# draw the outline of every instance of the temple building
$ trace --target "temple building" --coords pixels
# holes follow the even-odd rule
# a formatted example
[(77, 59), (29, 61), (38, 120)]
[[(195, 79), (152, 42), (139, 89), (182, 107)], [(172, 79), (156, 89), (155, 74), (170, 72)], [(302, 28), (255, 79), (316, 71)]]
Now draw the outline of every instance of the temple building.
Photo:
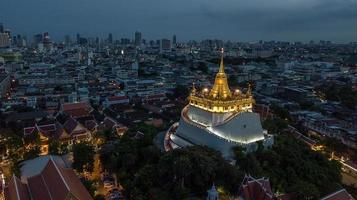
[(21, 179), (20, 179), (14, 175), (12, 177), (4, 189), (4, 196), (5, 200), (91, 200), (93, 199), (90, 194), (72, 169), (67, 167), (65, 161), (59, 156), (42, 156), (31, 160), (24, 161), (21, 170)]
[(210, 90), (206, 88), (198, 92), (193, 84), (191, 93), (188, 98), (189, 104), (181, 111), (181, 118), (179, 122), (172, 125), (168, 131), (165, 138), (165, 150), (193, 145), (201, 145), (210, 147), (221, 152), (224, 157), (229, 158), (232, 156), (232, 147), (239, 146), (245, 147), (248, 151), (252, 151), (256, 150), (258, 146), (257, 142), (261, 141), (265, 147), (271, 146), (274, 140), (272, 136), (267, 133), (262, 127), (259, 114), (252, 112), (252, 108), (254, 101), (250, 86), (246, 94), (239, 90), (231, 91), (228, 84), (227, 77), (224, 69), (223, 54), (222, 55), (219, 70), (216, 75), (213, 87)]

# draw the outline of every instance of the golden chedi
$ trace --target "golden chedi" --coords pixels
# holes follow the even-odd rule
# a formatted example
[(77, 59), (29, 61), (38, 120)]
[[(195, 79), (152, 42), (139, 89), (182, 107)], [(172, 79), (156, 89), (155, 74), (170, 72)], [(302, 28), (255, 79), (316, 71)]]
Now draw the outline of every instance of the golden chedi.
[(273, 143), (273, 137), (264, 130), (261, 125), (260, 116), (256, 113), (252, 112), (252, 108), (254, 101), (251, 91), (250, 85), (247, 92), (243, 94), (240, 90), (231, 91), (228, 84), (227, 77), (224, 69), (223, 54), (223, 50), (219, 70), (215, 78), (214, 84), (210, 90), (206, 88), (198, 92), (193, 83), (192, 91), (188, 98), (190, 103), (182, 110), (180, 121), (172, 125), (166, 134), (165, 141), (165, 150), (194, 145), (204, 145), (220, 151), (224, 157), (231, 158), (232, 154), (232, 147), (239, 145), (244, 147), (249, 151), (254, 151), (258, 146), (257, 142), (262, 142), (264, 146), (271, 146)]

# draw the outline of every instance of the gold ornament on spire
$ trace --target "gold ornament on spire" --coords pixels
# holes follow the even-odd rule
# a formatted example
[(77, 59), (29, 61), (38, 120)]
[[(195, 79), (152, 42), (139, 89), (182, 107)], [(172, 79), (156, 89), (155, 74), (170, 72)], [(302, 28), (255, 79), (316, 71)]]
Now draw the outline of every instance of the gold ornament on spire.
[[(191, 93), (189, 97), (189, 101), (191, 106), (199, 107), (200, 108), (212, 112), (219, 113), (236, 112), (251, 111), (254, 100), (250, 92), (245, 93), (247, 94), (242, 94), (239, 90), (232, 95), (228, 83), (226, 74), (224, 68), (223, 56), (224, 56), (223, 48), (222, 48), (220, 65), (218, 73), (216, 75), (214, 85), (210, 91), (206, 88), (203, 89), (202, 92), (197, 92), (194, 83), (193, 84)], [(252, 91), (249, 88), (248, 91)]]
[(225, 73), (224, 68), (224, 61), (223, 63), (224, 51), (222, 47), (221, 56), (221, 60), (219, 70), (217, 74), (216, 75), (214, 84), (210, 92), (210, 96), (214, 98), (221, 99), (225, 99), (231, 97), (231, 92), (228, 85), (227, 76)]
[(248, 89), (247, 94), (250, 95), (252, 94), (252, 87), (251, 83), (248, 83)]
[(196, 93), (195, 83), (193, 82), (192, 81), (192, 86), (191, 95), (195, 95)]

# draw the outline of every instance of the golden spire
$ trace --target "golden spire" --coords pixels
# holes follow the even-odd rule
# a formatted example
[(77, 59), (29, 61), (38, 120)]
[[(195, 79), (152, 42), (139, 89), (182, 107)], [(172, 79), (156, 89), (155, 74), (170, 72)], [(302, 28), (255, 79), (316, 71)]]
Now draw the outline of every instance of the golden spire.
[(195, 82), (192, 82), (192, 86), (191, 95), (195, 95), (196, 93)]
[(225, 73), (224, 70), (224, 60), (223, 62), (224, 54), (224, 50), (222, 47), (221, 52), (221, 59), (220, 64), (219, 73)]
[(224, 71), (223, 52), (223, 48), (221, 58), (218, 74), (217, 72), (213, 86), (210, 91), (205, 87), (200, 95), (195, 95), (196, 91), (194, 81), (192, 87), (191, 94), (188, 99), (189, 99), (189, 105), (205, 110), (209, 112), (220, 113), (233, 113), (247, 111), (251, 111), (254, 100), (251, 93), (251, 87), (249, 86), (248, 90), (247, 95), (243, 95), (239, 90), (236, 90), (235, 95), (232, 94), (228, 85), (227, 76)]
[(248, 83), (248, 89), (247, 94), (250, 95), (252, 94), (252, 87), (251, 83)]
[(223, 60), (224, 54), (223, 47), (221, 53), (221, 58), (220, 67), (218, 72), (216, 75), (214, 84), (210, 92), (210, 96), (214, 98), (222, 99), (226, 99), (227, 97), (231, 97), (231, 92), (229, 88), (227, 80), (227, 76), (225, 73), (224, 68), (224, 64)]

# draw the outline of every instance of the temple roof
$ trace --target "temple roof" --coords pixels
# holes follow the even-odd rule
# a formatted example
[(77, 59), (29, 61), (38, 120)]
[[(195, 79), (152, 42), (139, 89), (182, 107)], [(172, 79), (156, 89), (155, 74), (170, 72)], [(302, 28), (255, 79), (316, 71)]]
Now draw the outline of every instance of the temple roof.
[(14, 200), (43, 200), (47, 199), (56, 200), (70, 199), (87, 200), (93, 199), (92, 198), (89, 193), (71, 168), (66, 168), (62, 162), (59, 162), (59, 157), (45, 156), (47, 157), (39, 157), (35, 159), (27, 161), (21, 170), (22, 172), (22, 183), (15, 175), (11, 180), (5, 189), (5, 199)]
[(244, 111), (251, 111), (252, 105), (254, 102), (251, 91), (250, 86), (248, 90), (244, 95), (240, 90), (236, 90), (232, 93), (229, 87), (228, 82), (227, 76), (224, 69), (223, 49), (221, 59), (219, 70), (215, 78), (214, 84), (211, 89), (205, 88), (200, 92), (197, 91), (194, 84), (193, 84), (189, 100), (190, 105), (212, 112), (219, 113), (241, 112)]

